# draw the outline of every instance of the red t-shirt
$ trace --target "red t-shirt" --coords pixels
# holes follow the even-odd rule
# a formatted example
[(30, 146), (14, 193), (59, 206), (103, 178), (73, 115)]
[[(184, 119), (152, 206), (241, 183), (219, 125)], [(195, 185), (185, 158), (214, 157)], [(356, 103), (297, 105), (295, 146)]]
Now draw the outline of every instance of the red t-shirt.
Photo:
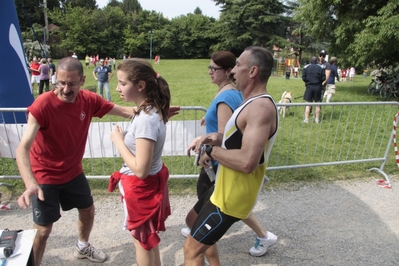
[[(40, 64), (36, 62), (35, 64), (35, 62), (31, 62), (30, 68), (35, 69), (39, 69), (40, 65)], [(40, 75), (40, 71), (36, 71), (32, 70), (32, 74), (33, 76), (37, 76)]]
[(342, 70), (341, 73), (342, 77), (346, 77), (347, 73), (346, 74), (346, 70)]
[(89, 127), (91, 123), (92, 117), (101, 117), (108, 113), (114, 106), (114, 104), (105, 100), (99, 95), (86, 90), (80, 90), (77, 98), (74, 103), (66, 103), (62, 101), (51, 91), (43, 94), (38, 97), (28, 109), (38, 122), (40, 126), (39, 130), (31, 148), (30, 155), (30, 159), (33, 173), (36, 179), (39, 184), (63, 184), (73, 179), (83, 172), (81, 160), (84, 154)]

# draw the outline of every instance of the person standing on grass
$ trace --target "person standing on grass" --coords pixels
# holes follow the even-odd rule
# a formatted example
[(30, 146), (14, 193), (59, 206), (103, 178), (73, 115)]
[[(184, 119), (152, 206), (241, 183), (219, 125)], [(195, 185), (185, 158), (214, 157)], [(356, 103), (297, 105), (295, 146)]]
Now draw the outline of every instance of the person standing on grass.
[(158, 235), (159, 231), (165, 231), (165, 221), (171, 213), (167, 185), (169, 174), (167, 167), (162, 163), (162, 153), (166, 135), (166, 124), (168, 120), (168, 112), (171, 98), (168, 84), (165, 79), (155, 72), (151, 65), (144, 59), (133, 58), (122, 61), (118, 66), (117, 71), (118, 84), (116, 89), (123, 101), (128, 102), (134, 102), (138, 107), (126, 132), (119, 126), (115, 126), (111, 134), (111, 139), (124, 161), (122, 168), (111, 176), (109, 191), (113, 191), (117, 182), (123, 198), (123, 203), (126, 217), (124, 227), (131, 233), (136, 251), (137, 265), (161, 266), (159, 247), (160, 239)]
[(113, 74), (112, 69), (105, 64), (104, 59), (100, 59), (100, 66), (95, 67), (93, 71), (93, 75), (94, 79), (98, 82), (99, 93), (103, 98), (104, 96), (103, 91), (105, 87), (106, 96), (107, 100), (111, 102), (111, 97), (109, 85), (109, 81), (111, 80)]
[(329, 78), (327, 82), (326, 89), (323, 98), (326, 98), (326, 102), (328, 103), (330, 102), (333, 95), (336, 91), (335, 90), (335, 84), (336, 80), (339, 81), (339, 77), (336, 65), (337, 60), (336, 57), (332, 57), (329, 63), (330, 63), (331, 70)]
[(80, 259), (86, 258), (93, 262), (103, 262), (107, 259), (107, 255), (90, 244), (89, 237), (93, 226), (95, 210), (91, 193), (88, 183), (82, 168), (82, 163), (88, 132), (92, 117), (101, 117), (107, 114), (120, 116), (126, 118), (132, 117), (134, 111), (132, 107), (122, 107), (105, 100), (98, 95), (89, 91), (79, 89), (84, 85), (85, 79), (82, 65), (78, 60), (71, 57), (60, 59), (57, 70), (57, 86), (55, 90), (38, 97), (28, 109), (28, 120), (26, 129), (16, 151), (16, 160), (20, 174), (25, 184), (26, 189), (18, 200), (18, 205), (25, 210), (32, 202), (34, 228), (38, 230), (34, 241), (33, 250), (35, 265), (41, 265), (44, 251), (54, 223), (61, 217), (60, 210), (67, 211), (77, 207), (79, 213), (78, 224), (78, 240), (74, 250), (75, 256)]
[(43, 93), (43, 89), (45, 85), (45, 92), (48, 92), (49, 90), (50, 69), (50, 68), (48, 64), (47, 65), (47, 61), (45, 58), (41, 58), (41, 63), (39, 67), (40, 76), (39, 91), (39, 95)]
[(329, 62), (327, 62), (325, 58), (326, 58), (327, 53), (326, 50), (321, 50), (319, 54), (319, 57), (320, 63), (323, 68), (325, 72), (325, 79), (322, 83), (322, 87), (321, 91), (320, 100), (318, 101), (322, 102), (324, 93), (326, 91), (326, 87), (327, 81), (329, 78), (331, 70), (331, 66), (330, 66)]
[(52, 60), (52, 58), (48, 58), (48, 60), (50, 71), (50, 79), (53, 91), (56, 87), (56, 67)]
[(346, 68), (342, 68), (341, 73), (342, 81), (345, 82), (346, 82), (347, 76), (348, 75), (347, 70)]
[(88, 70), (90, 63), (90, 58), (88, 54), (86, 54), (85, 59), (85, 65)]
[[(39, 69), (40, 65), (37, 59), (37, 57), (33, 57), (33, 58), (29, 66), (29, 70), (31, 71), (31, 78), (32, 94), (35, 90), (35, 84), (40, 84), (40, 73)], [(39, 88), (38, 87), (37, 92), (39, 92)]]
[[(272, 53), (264, 48), (255, 46), (246, 48), (240, 56), (231, 72), (236, 80), (237, 89), (242, 93), (244, 101), (234, 112), (226, 124), (223, 134), (216, 132), (204, 135), (196, 143), (195, 150), (198, 154), (203, 144), (207, 146), (199, 161), (203, 167), (208, 167), (207, 161), (216, 160), (219, 164), (216, 176), (216, 181), (214, 190), (208, 201), (204, 202), (187, 238), (184, 244), (185, 265), (204, 265), (204, 255), (227, 231), (235, 222), (248, 218), (256, 202), (264, 181), (264, 176), (268, 160), (276, 135), (278, 127), (278, 118), (277, 107), (271, 96), (266, 92), (266, 87), (274, 62)], [(267, 238), (262, 242), (265, 249), (276, 243), (278, 237), (267, 231)]]
[(349, 77), (351, 82), (353, 82), (354, 78), (356, 72), (354, 67), (352, 66), (349, 71)]
[[(218, 90), (205, 115), (201, 120), (201, 125), (206, 127), (206, 133), (218, 132), (223, 134), (227, 121), (239, 106), (243, 100), (241, 92), (235, 87), (235, 80), (231, 71), (234, 67), (236, 62), (236, 57), (231, 52), (225, 51), (219, 51), (212, 54), (208, 73), (211, 78), (211, 82), (218, 86)], [(256, 240), (256, 244), (249, 251), (252, 256), (261, 256), (267, 251), (263, 247), (260, 241), (266, 237), (267, 231), (260, 224), (252, 211), (248, 218), (242, 221), (254, 230), (257, 235)], [(209, 200), (210, 195), (213, 191), (215, 180), (209, 177), (204, 167), (201, 167), (200, 174), (197, 183), (197, 193), (198, 199), (202, 203)], [(196, 204), (187, 215), (186, 220), (188, 226), (192, 227), (193, 223), (197, 217), (200, 210), (201, 204)], [(215, 265), (220, 264), (215, 244), (207, 251), (206, 256), (211, 265)], [(187, 155), (190, 156), (190, 152), (195, 149), (197, 142), (202, 137), (198, 137), (192, 141), (187, 150)], [(186, 237), (190, 232), (190, 228), (183, 228), (180, 233)], [(218, 162), (212, 159), (213, 171), (216, 173), (218, 166)]]
[[(306, 65), (303, 70), (302, 76), (302, 80), (305, 82), (306, 88), (303, 98), (307, 103), (314, 102), (321, 102), (323, 98), (321, 97), (323, 83), (325, 79), (325, 71), (322, 65), (318, 64), (317, 60), (318, 60), (316, 56), (313, 56), (310, 61), (310, 64)], [(310, 114), (311, 106), (306, 106), (305, 111), (305, 117), (303, 121), (304, 123), (308, 123)], [(315, 118), (315, 122), (318, 123), (320, 122), (320, 106), (316, 106)]]

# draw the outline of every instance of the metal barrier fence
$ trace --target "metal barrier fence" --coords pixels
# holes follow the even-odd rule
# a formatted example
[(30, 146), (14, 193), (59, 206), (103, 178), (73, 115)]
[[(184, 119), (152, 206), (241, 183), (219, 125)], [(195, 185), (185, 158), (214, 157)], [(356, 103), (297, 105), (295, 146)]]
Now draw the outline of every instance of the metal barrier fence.
[[(380, 173), (388, 183), (390, 177), (383, 170), (390, 154), (393, 138), (392, 125), (399, 106), (399, 102), (361, 102), (339, 103), (332, 103), (311, 104), (301, 103), (278, 104), (279, 108), (286, 107), (286, 117), (280, 116), (280, 128), (268, 164), (268, 171), (323, 166), (363, 163), (371, 163), (375, 166), (369, 169)], [(181, 113), (174, 117), (168, 122), (167, 135), (163, 156), (163, 160), (168, 167), (172, 178), (186, 178), (197, 177), (199, 169), (193, 165), (194, 157), (186, 157), (186, 148), (195, 137), (204, 133), (204, 128), (199, 125), (200, 120), (206, 112), (206, 108), (193, 106), (181, 107)], [(114, 124), (119, 124), (123, 127), (127, 126), (128, 121), (116, 121), (114, 117), (108, 116), (102, 119), (96, 119), (92, 122), (87, 142), (85, 155), (83, 160), (84, 170), (88, 178), (108, 178), (111, 173), (119, 169), (122, 163), (121, 159), (109, 138), (110, 133)], [(20, 178), (15, 162), (15, 149), (23, 133), (26, 124), (0, 124), (0, 178)], [(321, 122), (316, 124), (312, 118), (308, 123), (302, 123), (305, 105), (311, 105), (314, 112), (315, 106), (321, 105)], [(18, 113), (27, 112), (25, 108), (0, 109), (0, 116), (6, 112)]]

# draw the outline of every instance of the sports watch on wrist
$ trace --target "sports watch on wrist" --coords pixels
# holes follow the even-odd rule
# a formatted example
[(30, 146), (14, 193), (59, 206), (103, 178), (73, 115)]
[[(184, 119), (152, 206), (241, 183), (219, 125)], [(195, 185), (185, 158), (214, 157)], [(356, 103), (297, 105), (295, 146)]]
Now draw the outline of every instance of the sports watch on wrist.
[(206, 145), (205, 152), (212, 160), (211, 152), (212, 154), (213, 146), (210, 145)]

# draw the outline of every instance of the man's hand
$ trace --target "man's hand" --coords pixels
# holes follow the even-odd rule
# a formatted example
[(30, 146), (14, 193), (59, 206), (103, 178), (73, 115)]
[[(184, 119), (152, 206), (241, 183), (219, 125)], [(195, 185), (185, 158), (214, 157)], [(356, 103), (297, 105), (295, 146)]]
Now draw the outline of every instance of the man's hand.
[(199, 159), (199, 163), (202, 167), (206, 168), (206, 169), (210, 167), (209, 164), (209, 163), (211, 160), (211, 158), (205, 153), (207, 152), (203, 152), (203, 153)]
[(197, 154), (200, 153), (201, 146), (206, 144), (214, 146), (221, 146), (223, 135), (223, 134), (215, 132), (214, 133), (210, 133), (203, 136), (198, 139), (197, 137), (196, 146), (194, 150)]
[(37, 195), (39, 200), (44, 201), (44, 196), (43, 192), (39, 186), (40, 185), (35, 184), (27, 188), (24, 192), (19, 198), (18, 201), (18, 205), (23, 209), (27, 209), (30, 203), (30, 197), (34, 195)]
[(174, 116), (175, 115), (179, 114), (180, 108), (180, 106), (170, 106), (168, 112), (168, 118), (170, 118)]
[(196, 138), (190, 143), (190, 144), (186, 151), (187, 152), (187, 156), (190, 157), (191, 155), (191, 151), (194, 151), (196, 147), (197, 143), (201, 138), (201, 136)]

